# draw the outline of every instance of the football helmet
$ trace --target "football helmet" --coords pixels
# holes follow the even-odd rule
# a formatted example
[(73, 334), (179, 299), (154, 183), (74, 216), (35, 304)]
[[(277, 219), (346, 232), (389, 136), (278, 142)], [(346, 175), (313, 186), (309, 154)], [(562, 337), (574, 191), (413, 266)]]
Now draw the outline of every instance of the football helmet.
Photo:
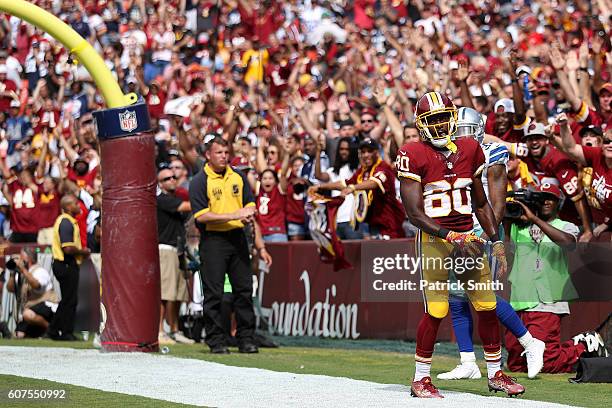
[(415, 112), (415, 123), (421, 137), (425, 141), (430, 143), (437, 148), (447, 147), (452, 144), (451, 136), (457, 131), (457, 109), (451, 100), (446, 96), (438, 92), (428, 92), (420, 98), (416, 105)]
[(485, 123), (482, 115), (473, 108), (465, 107), (458, 108), (457, 130), (453, 138), (468, 137), (474, 137), (482, 145), (484, 138), (484, 131)]

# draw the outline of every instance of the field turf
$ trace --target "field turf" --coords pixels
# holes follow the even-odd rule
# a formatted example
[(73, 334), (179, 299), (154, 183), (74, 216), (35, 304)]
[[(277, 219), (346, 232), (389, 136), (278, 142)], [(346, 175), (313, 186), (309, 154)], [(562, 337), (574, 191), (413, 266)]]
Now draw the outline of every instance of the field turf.
[[(251, 367), (304, 374), (318, 374), (393, 384), (407, 384), (413, 373), (414, 366), (413, 357), (414, 343), (383, 341), (341, 341), (314, 339), (310, 340), (284, 338), (276, 338), (284, 346), (277, 349), (262, 349), (257, 355), (246, 355), (235, 352), (229, 355), (211, 355), (204, 345), (178, 345), (170, 347), (170, 356), (205, 360), (234, 366)], [(612, 406), (612, 384), (570, 384), (567, 379), (574, 375), (566, 374), (542, 374), (530, 381), (522, 372), (514, 374), (527, 389), (524, 399), (547, 401), (586, 407), (599, 407)], [(68, 389), (70, 393), (69, 404), (60, 406), (135, 406), (178, 406), (180, 405), (141, 397), (106, 392), (73, 386), (60, 386)], [(490, 395), (484, 378), (479, 380), (443, 381), (437, 379), (436, 384), (442, 391), (447, 390), (485, 395)], [(454, 346), (440, 343), (435, 350), (442, 351), (435, 355), (432, 367), (432, 377), (439, 373), (452, 369), (458, 362), (452, 351)], [(59, 384), (46, 381), (0, 375), (0, 389), (5, 390), (14, 385), (20, 388), (48, 388), (59, 389)], [(0, 340), (0, 345), (23, 346), (89, 348), (92, 342), (54, 342), (50, 340)], [(481, 372), (486, 376), (486, 369), (481, 359)], [(27, 407), (26, 403), (19, 403), (14, 406)], [(482, 355), (478, 349), (476, 355)], [(6, 406), (3, 400), (0, 405)]]

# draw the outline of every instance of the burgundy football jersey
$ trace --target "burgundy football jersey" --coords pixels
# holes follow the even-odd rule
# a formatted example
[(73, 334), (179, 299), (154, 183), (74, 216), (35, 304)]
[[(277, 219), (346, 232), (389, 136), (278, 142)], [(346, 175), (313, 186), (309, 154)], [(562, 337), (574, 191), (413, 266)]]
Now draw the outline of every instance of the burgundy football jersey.
[[(567, 156), (558, 150), (553, 146), (548, 146), (548, 151), (538, 162), (529, 157), (523, 159), (528, 166), (530, 172), (536, 176), (540, 182), (548, 182), (554, 184), (558, 184), (564, 195), (574, 201), (578, 200), (582, 197), (583, 193), (582, 187), (578, 184), (578, 170), (576, 164)], [(563, 220), (579, 225), (581, 222), (575, 206), (566, 201), (561, 210), (559, 217)]]
[(39, 199), (38, 193), (34, 191), (30, 188), (22, 185), (17, 178), (9, 179), (8, 188), (12, 196), (12, 205), (10, 213), (10, 223), (12, 231), (19, 233), (34, 233), (38, 232), (37, 218)]
[(276, 186), (269, 192), (265, 192), (261, 187), (258, 195), (256, 199), (257, 217), (258, 222), (261, 228), (262, 235), (269, 235), (277, 233), (286, 234), (287, 232), (286, 228), (285, 203), (285, 196), (280, 193), (278, 185)]
[(583, 146), (583, 152), (586, 162), (593, 169), (592, 176), (591, 191), (594, 198), (596, 198), (600, 205), (600, 208), (605, 212), (605, 216), (612, 218), (612, 168), (609, 168), (606, 164), (601, 147), (593, 147)]
[(471, 194), (472, 177), (479, 176), (483, 170), (485, 162), (485, 156), (478, 142), (471, 138), (461, 138), (456, 140), (457, 150), (446, 157), (443, 152), (424, 142), (410, 143), (403, 146), (398, 153), (396, 164), (398, 177), (410, 179), (421, 183), (423, 191), (424, 207), (425, 213), (443, 227), (460, 232), (468, 231), (473, 228)]
[(370, 179), (375, 181), (379, 187), (374, 190), (369, 191), (368, 194), (372, 193), (371, 199), (368, 199), (368, 207), (365, 221), (379, 230), (380, 234), (389, 236), (391, 238), (401, 238), (405, 236), (402, 226), (405, 216), (405, 212), (396, 195), (395, 180), (395, 173), (390, 165), (379, 159), (379, 161), (367, 170), (360, 166), (350, 179), (346, 180), (347, 185), (352, 184), (356, 184)]

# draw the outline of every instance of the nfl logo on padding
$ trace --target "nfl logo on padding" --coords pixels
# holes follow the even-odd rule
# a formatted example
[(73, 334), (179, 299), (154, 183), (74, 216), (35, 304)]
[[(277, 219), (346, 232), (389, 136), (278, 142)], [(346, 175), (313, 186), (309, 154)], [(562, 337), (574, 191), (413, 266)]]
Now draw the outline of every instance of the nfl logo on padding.
[(129, 132), (137, 128), (137, 119), (135, 111), (129, 111), (127, 110), (119, 114), (120, 129), (124, 131)]

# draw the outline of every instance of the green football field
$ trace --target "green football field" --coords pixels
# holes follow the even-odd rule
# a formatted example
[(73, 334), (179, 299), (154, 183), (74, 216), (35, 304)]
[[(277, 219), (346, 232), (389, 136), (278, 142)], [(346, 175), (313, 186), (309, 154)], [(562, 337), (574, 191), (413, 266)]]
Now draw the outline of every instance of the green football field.
[[(414, 365), (413, 359), (414, 343), (394, 341), (341, 341), (314, 339), (310, 340), (285, 338), (277, 338), (284, 346), (277, 349), (262, 349), (257, 355), (244, 355), (235, 352), (229, 355), (211, 355), (203, 345), (177, 345), (170, 348), (170, 356), (205, 360), (234, 366), (259, 368), (304, 374), (322, 374), (390, 384), (407, 384), (413, 373)], [(170, 407), (178, 404), (136, 396), (107, 392), (76, 386), (68, 386), (48, 381), (0, 375), (0, 406), (33, 407), (42, 405), (38, 403), (16, 402), (8, 406), (5, 395), (8, 389), (18, 388), (43, 389), (67, 388), (69, 397), (67, 401), (55, 403), (45, 402), (44, 406), (89, 406), (93, 407), (140, 406)], [(601, 407), (612, 406), (612, 384), (570, 384), (567, 379), (573, 376), (569, 374), (550, 375), (542, 374), (530, 381), (523, 373), (516, 376), (527, 389), (524, 399), (547, 401), (586, 407)], [(478, 380), (447, 381), (437, 380), (436, 385), (443, 391), (455, 391), (489, 395), (485, 378)], [(432, 377), (441, 372), (452, 369), (457, 363), (454, 353), (454, 345), (439, 343), (432, 367)], [(50, 340), (0, 340), (0, 345), (23, 346), (90, 348), (90, 342), (54, 342)], [(482, 373), (486, 373), (485, 366), (481, 363)]]

